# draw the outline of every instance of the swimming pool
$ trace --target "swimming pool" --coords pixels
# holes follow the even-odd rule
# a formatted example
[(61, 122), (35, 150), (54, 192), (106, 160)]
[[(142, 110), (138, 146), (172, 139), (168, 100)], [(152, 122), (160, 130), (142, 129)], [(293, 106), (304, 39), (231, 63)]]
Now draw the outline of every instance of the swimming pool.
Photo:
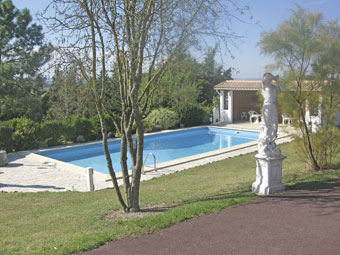
[[(231, 129), (207, 127), (201, 127), (184, 130), (148, 135), (144, 139), (144, 159), (150, 152), (154, 154), (158, 163), (164, 162), (185, 157), (221, 149), (258, 140), (258, 132), (235, 130)], [(91, 167), (96, 171), (104, 173), (108, 173), (106, 162), (101, 143), (93, 144), (68, 148), (56, 149), (38, 152), (40, 155), (69, 163), (83, 167)], [(109, 142), (109, 150), (111, 154), (114, 169), (117, 173), (121, 171), (120, 162), (120, 140)], [(152, 165), (154, 160), (150, 156), (146, 165)], [(131, 162), (128, 158), (128, 166), (131, 166)]]

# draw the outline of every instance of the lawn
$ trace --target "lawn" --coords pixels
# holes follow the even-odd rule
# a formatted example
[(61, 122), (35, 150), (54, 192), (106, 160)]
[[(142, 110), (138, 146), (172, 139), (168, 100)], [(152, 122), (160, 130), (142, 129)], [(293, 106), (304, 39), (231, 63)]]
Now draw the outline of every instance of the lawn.
[[(130, 220), (119, 219), (111, 222), (107, 216), (120, 208), (113, 190), (103, 190), (90, 193), (69, 192), (53, 193), (46, 192), (34, 193), (0, 193), (0, 254), (62, 254), (80, 251), (95, 247), (108, 241), (136, 234), (154, 231), (202, 214), (218, 211), (225, 207), (257, 198), (250, 192), (251, 184), (255, 179), (255, 163), (254, 154), (247, 154), (206, 165), (148, 181), (141, 184), (141, 208), (158, 207), (164, 207), (170, 208), (161, 213), (143, 218)], [(280, 146), (283, 154), (288, 158), (283, 161), (283, 182), (290, 188), (311, 188), (319, 181), (340, 177), (340, 169), (330, 170), (326, 172), (314, 173), (305, 170), (305, 166), (293, 148), (292, 144), (285, 144)]]

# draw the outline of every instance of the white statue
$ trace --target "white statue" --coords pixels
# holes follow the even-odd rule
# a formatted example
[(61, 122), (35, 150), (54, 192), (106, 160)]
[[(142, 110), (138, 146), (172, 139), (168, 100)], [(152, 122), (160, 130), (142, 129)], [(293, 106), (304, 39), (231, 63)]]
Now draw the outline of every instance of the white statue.
[[(284, 87), (281, 83), (278, 76), (274, 76), (270, 73), (264, 73), (263, 79), (261, 87), (261, 91), (264, 99), (262, 110), (262, 120), (260, 126), (260, 132), (258, 150), (259, 154), (263, 156), (277, 156), (281, 154), (280, 149), (276, 147), (275, 141), (277, 137), (278, 125), (278, 116), (276, 99), (276, 95), (277, 91), (285, 91)], [(274, 79), (278, 86), (271, 83)]]

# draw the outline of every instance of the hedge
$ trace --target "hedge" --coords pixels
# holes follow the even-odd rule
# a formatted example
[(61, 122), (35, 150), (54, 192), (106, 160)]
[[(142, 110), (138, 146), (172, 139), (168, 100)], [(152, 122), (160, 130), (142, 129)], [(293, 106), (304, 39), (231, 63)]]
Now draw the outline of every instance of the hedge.
[[(63, 120), (51, 120), (39, 123), (24, 117), (10, 120), (4, 122), (0, 122), (0, 134), (0, 149), (4, 149), (9, 152), (15, 150), (15, 151), (35, 149), (41, 147), (48, 147), (65, 144), (66, 143), (75, 143), (78, 135), (83, 135), (86, 141), (101, 140), (101, 133), (100, 122), (98, 116), (95, 116), (89, 119), (81, 117), (73, 117)], [(105, 121), (107, 125), (107, 131), (115, 133), (114, 125), (109, 117), (105, 115)]]
[(5, 126), (0, 126), (0, 150), (4, 150), (8, 152), (12, 152), (14, 148), (13, 142), (12, 139), (12, 131), (9, 127)]
[(207, 124), (209, 120), (209, 116), (207, 112), (203, 107), (197, 104), (184, 102), (176, 105), (173, 109), (177, 114), (180, 120), (180, 124), (184, 124), (186, 127), (202, 125), (203, 124)]

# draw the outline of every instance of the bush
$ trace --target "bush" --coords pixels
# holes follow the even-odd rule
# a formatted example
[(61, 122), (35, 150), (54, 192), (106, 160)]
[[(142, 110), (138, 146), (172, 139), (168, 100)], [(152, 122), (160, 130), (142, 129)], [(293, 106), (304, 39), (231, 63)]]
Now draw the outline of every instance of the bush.
[(179, 120), (178, 116), (175, 112), (165, 108), (159, 108), (161, 109), (156, 109), (151, 112), (147, 117), (144, 122), (146, 129), (150, 129), (153, 131), (158, 130), (162, 130), (172, 128), (176, 126), (179, 122)]
[(4, 150), (8, 152), (12, 152), (14, 147), (13, 145), (12, 136), (12, 131), (9, 127), (5, 126), (0, 126), (0, 150)]
[[(322, 128), (319, 132), (311, 133), (310, 137), (313, 150), (313, 154), (321, 169), (326, 169), (335, 168), (339, 167), (340, 159), (340, 131), (335, 126), (330, 128)], [(298, 150), (304, 156), (302, 157), (306, 159), (306, 163), (313, 167), (312, 162), (309, 155), (306, 141), (303, 141), (303, 138), (297, 138), (298, 144), (297, 142)]]
[(3, 123), (7, 126), (12, 129), (13, 132), (12, 137), (15, 151), (23, 150), (27, 150), (35, 148), (37, 148), (40, 142), (39, 138), (39, 134), (40, 130), (39, 124), (27, 118), (23, 117), (21, 118), (17, 118), (4, 122)]
[[(100, 120), (98, 115), (96, 115), (92, 117), (91, 116), (90, 120), (92, 128), (91, 132), (92, 134), (92, 140), (98, 140), (102, 139), (101, 128)], [(111, 118), (107, 115), (104, 116), (107, 129), (107, 132), (111, 132), (115, 133), (116, 128), (115, 127), (113, 123)]]
[(180, 123), (183, 124), (188, 127), (190, 126), (194, 126), (201, 125), (209, 122), (209, 116), (200, 105), (195, 104), (191, 103), (180, 103), (174, 107), (175, 112), (176, 112), (179, 117)]
[(62, 121), (58, 120), (49, 120), (51, 121), (46, 121), (41, 123), (40, 126), (40, 138), (42, 143), (47, 145), (49, 147), (63, 144), (63, 141), (62, 136), (64, 135), (65, 131), (64, 125), (63, 125)]
[(64, 135), (64, 136), (67, 142), (68, 141), (76, 142), (76, 140), (77, 136), (82, 135), (83, 135), (86, 141), (87, 141), (91, 140), (92, 134), (92, 127), (91, 122), (89, 119), (82, 117), (78, 117), (74, 116), (74, 117), (69, 118), (62, 121), (65, 130)]
[[(0, 123), (0, 126), (7, 126), (5, 127), (1, 127), (0, 132), (0, 149), (6, 149), (6, 151), (13, 151), (13, 147), (17, 151), (37, 148), (42, 144), (46, 145), (49, 147), (63, 144), (66, 142), (76, 142), (76, 140), (79, 135), (83, 135), (86, 141), (89, 141), (97, 139), (101, 139), (101, 129), (98, 115), (90, 119), (79, 117), (73, 117), (63, 120), (53, 120), (42, 122), (40, 124), (24, 117), (10, 120)], [(113, 123), (109, 116), (105, 116), (106, 123), (108, 132), (115, 132), (114, 124)]]
[(210, 117), (211, 115), (212, 117), (213, 106), (201, 106), (202, 110), (203, 108), (204, 113), (202, 117), (202, 124), (211, 124)]

